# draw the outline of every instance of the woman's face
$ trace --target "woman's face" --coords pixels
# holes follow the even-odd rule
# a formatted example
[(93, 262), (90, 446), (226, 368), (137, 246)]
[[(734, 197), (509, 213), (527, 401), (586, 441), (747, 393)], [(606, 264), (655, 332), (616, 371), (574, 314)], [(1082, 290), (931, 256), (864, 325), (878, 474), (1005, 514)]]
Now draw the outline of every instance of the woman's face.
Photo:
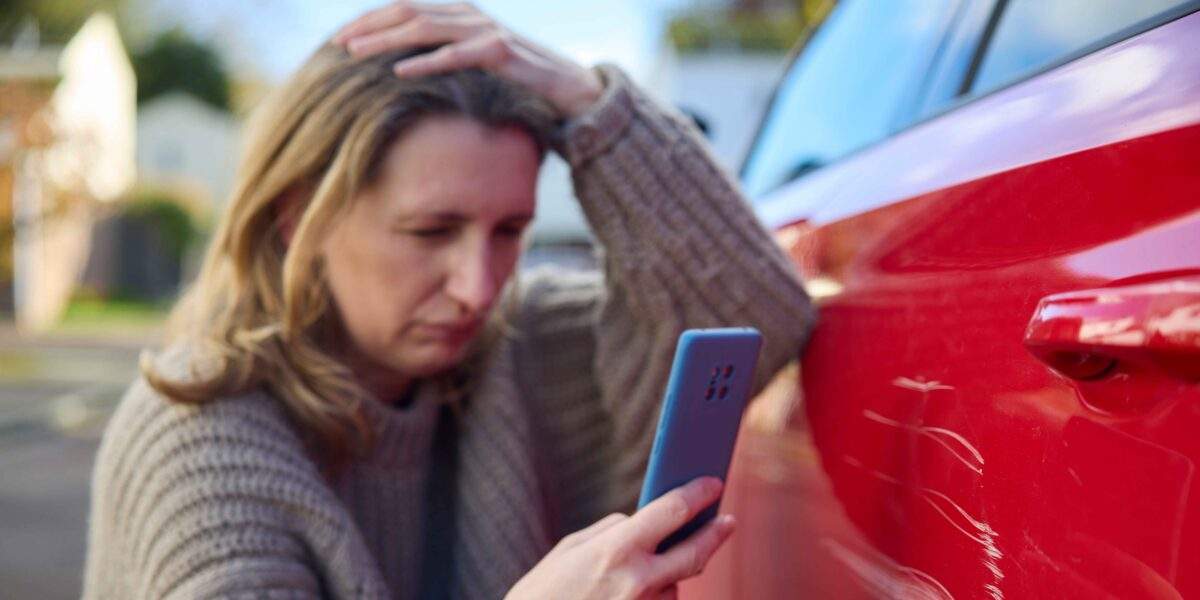
[[(338, 222), (321, 248), (334, 300), (352, 344), (350, 362), (360, 374), (369, 378), (396, 378), (396, 384), (448, 370), (464, 358), (472, 341), (480, 334), (503, 286), (512, 273), (521, 249), (521, 235), (534, 216), (536, 181), (541, 158), (532, 137), (518, 128), (493, 128), (464, 117), (441, 116), (425, 118), (412, 126), (387, 150), (375, 183), (353, 199), (347, 216)], [(389, 383), (367, 382), (379, 392)]]

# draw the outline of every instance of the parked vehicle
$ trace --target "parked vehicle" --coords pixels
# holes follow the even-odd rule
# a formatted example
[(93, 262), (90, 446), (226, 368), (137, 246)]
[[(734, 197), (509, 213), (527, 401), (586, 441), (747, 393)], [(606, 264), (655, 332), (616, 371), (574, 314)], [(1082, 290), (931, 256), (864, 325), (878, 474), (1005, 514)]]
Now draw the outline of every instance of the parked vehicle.
[(776, 92), (741, 173), (743, 184), (808, 281), (822, 316), (799, 370), (786, 371), (750, 408), (731, 475), (724, 508), (739, 516), (739, 530), (706, 571), (682, 590), (690, 598), (1200, 598), (1200, 489), (1194, 489), (1200, 452), (1200, 12), (1200, 3), (1159, 0), (842, 0), (794, 59)]

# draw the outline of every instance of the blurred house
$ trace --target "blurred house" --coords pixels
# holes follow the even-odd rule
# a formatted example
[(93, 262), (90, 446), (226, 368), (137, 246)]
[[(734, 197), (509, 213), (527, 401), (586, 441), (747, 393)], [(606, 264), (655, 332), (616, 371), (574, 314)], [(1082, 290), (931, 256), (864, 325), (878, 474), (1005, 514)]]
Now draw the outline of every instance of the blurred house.
[(98, 208), (121, 197), (135, 181), (135, 77), (113, 19), (100, 13), (88, 19), (63, 47), (42, 45), (34, 27), (0, 49), (0, 233), (0, 306), (24, 329), (40, 329), (52, 324), (66, 307), (88, 256), (91, 226)]
[(88, 296), (154, 303), (170, 301), (198, 267), (197, 227), (221, 210), (231, 191), (238, 157), (240, 122), (231, 113), (215, 108), (187, 92), (174, 91), (143, 100), (137, 111), (137, 151), (138, 187), (121, 206), (94, 223), (91, 252), (79, 284)]
[[(752, 139), (778, 79), (786, 66), (790, 38), (773, 48), (749, 50), (736, 44), (717, 43), (698, 48), (678, 48), (669, 35), (663, 35), (647, 72), (637, 78), (650, 94), (705, 123), (710, 144), (718, 161), (732, 174), (736, 171)], [(526, 265), (547, 261), (572, 264), (586, 264), (590, 234), (585, 220), (573, 196), (567, 165), (551, 154), (544, 165), (538, 189), (538, 213), (533, 225), (533, 251), (526, 259)], [(721, 28), (732, 15), (755, 17), (770, 22), (779, 14), (792, 19), (801, 4), (832, 5), (832, 0), (692, 0), (677, 17), (698, 19), (708, 27)], [(778, 38), (781, 32), (771, 31)]]
[(591, 235), (579, 205), (574, 198), (569, 166), (556, 154), (548, 154), (542, 168), (537, 187), (538, 204), (536, 217), (533, 223), (531, 232), (535, 244), (570, 244), (589, 240)]
[(750, 53), (733, 48), (721, 48), (700, 52), (680, 52), (665, 44), (654, 76), (656, 89), (661, 90), (670, 102), (705, 121), (709, 129), (707, 134), (717, 160), (733, 174), (738, 169), (752, 139), (776, 84), (786, 65), (786, 54)]
[(211, 210), (224, 203), (231, 189), (238, 156), (239, 123), (231, 114), (214, 108), (189, 94), (174, 92), (145, 101), (137, 112), (137, 164), (141, 181), (151, 187), (171, 189), (207, 204)]
[(547, 155), (540, 172), (537, 187), (537, 209), (530, 233), (532, 246), (522, 259), (522, 266), (527, 269), (548, 263), (571, 268), (591, 268), (595, 266), (592, 235), (574, 194), (568, 165), (557, 155), (552, 153)]
[(719, 161), (733, 173), (739, 168), (779, 79), (787, 65), (790, 50), (819, 23), (835, 4), (836, 0), (695, 0), (675, 15), (670, 22), (657, 59), (652, 84), (668, 100), (709, 124), (708, 136)]

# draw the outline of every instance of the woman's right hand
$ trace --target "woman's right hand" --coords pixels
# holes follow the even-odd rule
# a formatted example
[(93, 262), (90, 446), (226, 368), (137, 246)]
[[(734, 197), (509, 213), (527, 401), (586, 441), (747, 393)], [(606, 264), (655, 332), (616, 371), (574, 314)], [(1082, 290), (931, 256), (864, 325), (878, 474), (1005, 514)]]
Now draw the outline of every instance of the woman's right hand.
[(405, 77), (417, 77), (470, 68), (482, 69), (519, 84), (544, 98), (566, 118), (574, 118), (584, 112), (602, 95), (604, 84), (596, 73), (509, 30), (470, 3), (432, 3), (398, 0), (360, 16), (342, 28), (334, 37), (334, 42), (344, 46), (356, 58), (394, 50), (407, 50), (429, 46), (440, 46), (437, 50), (402, 60), (394, 66), (395, 74)]
[(656, 554), (655, 549), (660, 542), (719, 498), (723, 483), (718, 478), (704, 477), (668, 492), (632, 515), (614, 514), (562, 539), (505, 597), (509, 600), (552, 598), (623, 599), (673, 598), (679, 581), (699, 574), (712, 556), (734, 530), (734, 519), (728, 515), (720, 516), (686, 539), (662, 554)]

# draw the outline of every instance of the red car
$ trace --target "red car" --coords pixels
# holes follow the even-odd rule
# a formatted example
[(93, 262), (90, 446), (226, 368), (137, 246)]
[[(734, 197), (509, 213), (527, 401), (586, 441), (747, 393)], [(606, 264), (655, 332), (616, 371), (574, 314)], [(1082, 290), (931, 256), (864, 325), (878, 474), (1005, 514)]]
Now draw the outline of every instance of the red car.
[(723, 509), (739, 516), (739, 530), (702, 576), (683, 586), (688, 598), (1200, 598), (1200, 356), (1200, 15), (1198, 2), (1135, 0), (842, 0), (795, 58), (777, 90), (741, 173), (743, 184), (807, 280), (822, 316), (798, 369), (787, 371), (751, 405), (739, 443)]

